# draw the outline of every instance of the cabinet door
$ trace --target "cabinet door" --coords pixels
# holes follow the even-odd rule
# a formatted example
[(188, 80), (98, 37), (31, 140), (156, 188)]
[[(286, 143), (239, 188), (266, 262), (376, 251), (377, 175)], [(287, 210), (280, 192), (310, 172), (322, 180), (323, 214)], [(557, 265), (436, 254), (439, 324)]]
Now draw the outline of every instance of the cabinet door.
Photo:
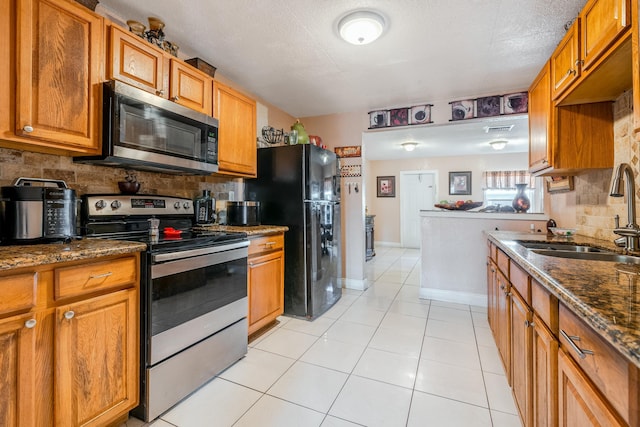
[(586, 427), (590, 426), (607, 427), (621, 426), (625, 425), (608, 406), (580, 369), (561, 349), (558, 354), (559, 419), (559, 426), (564, 427)]
[(557, 99), (567, 87), (580, 77), (579, 46), (579, 32), (580, 20), (576, 19), (550, 58), (551, 70), (552, 98)]
[(497, 305), (496, 312), (497, 316), (496, 320), (498, 333), (497, 340), (497, 346), (503, 362), (507, 379), (510, 385), (512, 384), (511, 369), (511, 351), (510, 347), (511, 337), (510, 324), (511, 326), (510, 293), (510, 286), (507, 280), (501, 272), (498, 272), (496, 276), (497, 290)]
[(48, 145), (38, 141), (49, 141), (54, 143), (47, 146), (81, 153), (95, 153), (99, 152), (100, 106), (100, 83), (102, 79), (103, 35), (103, 19), (81, 6), (71, 2), (47, 0), (18, 0), (17, 72), (16, 134), (34, 139), (35, 145)]
[(530, 405), (531, 399), (531, 342), (532, 338), (530, 324), (531, 326), (532, 313), (519, 294), (512, 287), (511, 298), (511, 347), (512, 387), (515, 400), (521, 419), (525, 426), (532, 426)]
[(36, 426), (35, 413), (36, 338), (35, 330), (36, 320), (31, 314), (12, 317), (0, 322), (0, 397), (0, 426)]
[[(634, 124), (635, 132), (640, 132), (640, 25), (638, 24), (632, 26), (633, 35), (632, 38), (632, 61), (633, 83), (633, 100)], [(631, 4), (632, 18), (631, 16), (632, 22), (638, 23), (640, 18), (639, 19), (640, 0), (632, 0)]]
[(284, 256), (282, 251), (278, 251), (266, 255), (250, 258), (248, 262), (249, 266), (248, 271), (249, 327), (249, 333), (252, 333), (274, 320), (278, 316), (283, 313), (284, 301)]
[(630, 0), (591, 0), (583, 9), (580, 15), (581, 27), (582, 46), (581, 59), (585, 70), (589, 68), (606, 50), (630, 25)]
[(533, 421), (532, 425), (538, 427), (553, 427), (557, 426), (557, 404), (558, 400), (557, 387), (557, 364), (558, 342), (545, 326), (543, 320), (534, 314), (532, 337), (532, 417)]
[(257, 172), (256, 123), (256, 105), (255, 101), (216, 81), (214, 85), (214, 115), (219, 121), (219, 173), (240, 176), (255, 177)]
[(532, 172), (536, 172), (549, 166), (552, 131), (552, 118), (551, 89), (550, 64), (547, 62), (529, 89), (529, 167)]
[(112, 422), (137, 405), (138, 399), (139, 352), (137, 294), (136, 289), (117, 292), (56, 308), (56, 336), (55, 359), (57, 379), (55, 385), (55, 401), (56, 425), (72, 426), (100, 426)]
[(489, 256), (487, 262), (487, 283), (488, 305), (487, 316), (489, 324), (494, 334), (494, 338), (497, 337), (496, 329), (497, 325), (497, 288), (496, 277), (497, 269)]
[(212, 114), (212, 78), (188, 65), (176, 60), (171, 59), (170, 90), (170, 99), (177, 103), (211, 116)]
[(110, 40), (109, 63), (107, 67), (107, 78), (121, 81), (138, 88), (165, 98), (168, 98), (169, 70), (169, 61), (163, 52), (141, 38), (131, 33), (126, 32), (115, 26), (110, 25)]

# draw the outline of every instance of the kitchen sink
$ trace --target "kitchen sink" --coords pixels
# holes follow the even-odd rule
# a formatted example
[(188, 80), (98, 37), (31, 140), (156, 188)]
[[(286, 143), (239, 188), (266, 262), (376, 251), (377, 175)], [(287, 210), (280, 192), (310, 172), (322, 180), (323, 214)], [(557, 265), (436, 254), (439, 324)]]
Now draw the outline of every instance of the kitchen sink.
[(626, 255), (603, 251), (604, 252), (583, 252), (568, 250), (540, 249), (532, 249), (532, 252), (540, 255), (564, 258), (581, 260), (602, 261), (622, 263), (635, 264), (640, 265), (640, 257)]
[(571, 243), (543, 242), (519, 241), (518, 242), (520, 245), (528, 249), (535, 249), (549, 251), (563, 251), (583, 253), (613, 253), (613, 252), (595, 247), (583, 245), (579, 245)]

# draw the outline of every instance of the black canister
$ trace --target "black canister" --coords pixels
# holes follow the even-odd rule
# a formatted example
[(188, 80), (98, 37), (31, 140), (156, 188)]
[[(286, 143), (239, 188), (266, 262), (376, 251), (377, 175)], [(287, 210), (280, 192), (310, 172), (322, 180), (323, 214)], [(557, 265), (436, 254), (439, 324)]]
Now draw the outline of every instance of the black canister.
[(196, 220), (196, 224), (213, 224), (215, 221), (215, 198), (211, 197), (209, 190), (203, 190), (202, 196), (196, 198), (194, 203)]

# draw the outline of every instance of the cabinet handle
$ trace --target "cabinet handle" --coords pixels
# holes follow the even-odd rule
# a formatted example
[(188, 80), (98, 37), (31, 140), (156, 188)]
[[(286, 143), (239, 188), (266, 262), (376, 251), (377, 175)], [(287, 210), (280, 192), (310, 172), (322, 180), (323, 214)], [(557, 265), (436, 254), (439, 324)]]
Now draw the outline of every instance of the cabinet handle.
[(155, 93), (159, 96), (163, 96), (164, 94), (164, 90), (159, 90)]
[(172, 101), (176, 102), (179, 101), (179, 97), (177, 96), (176, 96), (172, 98)]
[(64, 315), (65, 319), (70, 320), (75, 316), (75, 312), (71, 310), (70, 310), (64, 313)]
[(587, 355), (594, 355), (594, 351), (582, 349), (578, 347), (574, 341), (579, 341), (581, 340), (579, 336), (572, 336), (568, 335), (565, 331), (561, 329), (560, 334), (567, 340), (571, 347), (578, 355), (581, 359), (585, 359)]
[(525, 327), (534, 327), (534, 322), (532, 321), (525, 320), (524, 323)]
[(30, 319), (25, 322), (25, 327), (29, 329), (34, 328), (36, 325), (37, 321), (34, 319)]
[(576, 68), (582, 66), (584, 64), (584, 60), (576, 60), (575, 63), (574, 62)]
[(114, 273), (110, 272), (106, 272), (106, 273), (94, 275), (90, 275), (89, 278), (91, 279), (95, 279), (108, 277), (112, 275)]
[(30, 133), (34, 131), (34, 129), (33, 127), (29, 125), (25, 125), (23, 128), (23, 131), (27, 133)]
[(275, 242), (271, 241), (267, 242), (266, 242), (263, 244), (267, 247), (270, 247), (276, 244)]

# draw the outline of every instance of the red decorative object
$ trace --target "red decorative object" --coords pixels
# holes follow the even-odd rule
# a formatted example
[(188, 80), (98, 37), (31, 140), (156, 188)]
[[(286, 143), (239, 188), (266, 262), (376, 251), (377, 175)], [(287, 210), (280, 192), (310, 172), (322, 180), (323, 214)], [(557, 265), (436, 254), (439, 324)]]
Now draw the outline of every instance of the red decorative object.
[(404, 108), (390, 109), (390, 126), (404, 126), (409, 124), (409, 108)]

